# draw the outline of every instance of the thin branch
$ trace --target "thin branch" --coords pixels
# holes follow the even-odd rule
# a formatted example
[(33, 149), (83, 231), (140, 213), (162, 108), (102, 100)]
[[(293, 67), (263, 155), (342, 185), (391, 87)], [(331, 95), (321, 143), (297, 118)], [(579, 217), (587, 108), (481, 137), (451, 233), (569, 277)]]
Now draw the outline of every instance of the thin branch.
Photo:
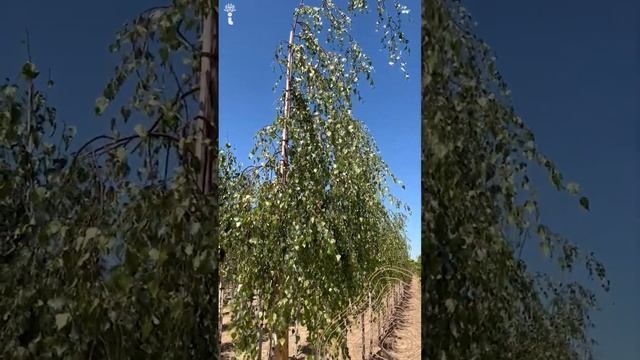
[(266, 165), (251, 165), (249, 166), (248, 166), (240, 172), (240, 176), (244, 176), (248, 171), (255, 169), (266, 168)]
[(165, 186), (166, 186), (168, 175), (168, 171), (170, 155), (170, 146), (166, 146), (165, 161), (164, 176), (163, 181)]
[(100, 135), (93, 138), (88, 141), (83, 145), (81, 147), (74, 155), (71, 165), (73, 167), (75, 164), (77, 159), (84, 149), (86, 148), (94, 142), (101, 139), (105, 139), (114, 140), (113, 137), (106, 135)]
[(186, 109), (188, 107), (185, 98), (200, 90), (200, 86), (197, 86), (184, 93), (182, 86), (178, 77), (172, 65), (170, 65), (169, 70), (175, 81), (177, 86), (178, 90), (174, 99), (173, 106), (177, 105), (178, 101), (182, 101)]
[(103, 154), (112, 150), (117, 147), (122, 146), (127, 147), (128, 143), (135, 139), (140, 137), (137, 135), (133, 135), (131, 136), (125, 137), (114, 141), (111, 143), (106, 144), (100, 147), (93, 151), (96, 155), (97, 156), (99, 156)]
[[(178, 88), (176, 95), (174, 99), (173, 106), (177, 105), (179, 95), (184, 93), (183, 92), (182, 85), (175, 71), (171, 62), (169, 62), (169, 71), (173, 78), (176, 84), (177, 90)], [(182, 97), (180, 97), (180, 101), (181, 100), (185, 99)], [(183, 105), (185, 104), (183, 101)]]
[(184, 100), (187, 97), (200, 90), (200, 87), (198, 86), (195, 87), (186, 92), (181, 95), (180, 100)]
[(198, 48), (193, 44), (184, 36), (180, 30), (180, 27), (183, 21), (181, 19), (176, 26), (176, 32), (178, 35), (182, 43), (188, 47), (194, 52), (198, 50)]
[(215, 54), (205, 51), (201, 51), (200, 54), (201, 57), (207, 57), (215, 60)]
[(148, 90), (148, 86), (144, 83), (144, 80), (143, 80), (138, 68), (137, 67), (134, 71), (139, 81), (138, 82), (140, 85), (141, 83), (143, 87), (142, 90), (146, 91)]
[[(186, 92), (179, 96), (177, 95), (179, 95), (181, 91), (179, 90), (173, 103), (172, 106), (176, 106), (176, 104), (180, 101), (184, 101), (185, 98), (191, 95), (199, 90), (199, 87), (195, 87)], [(151, 126), (148, 130), (148, 132), (153, 132), (157, 127), (160, 123), (163, 118), (162, 116), (159, 116), (156, 120)], [(141, 143), (140, 141), (132, 150), (131, 153), (135, 152), (139, 147)], [(187, 109), (187, 105), (185, 100), (184, 106), (186, 110)]]

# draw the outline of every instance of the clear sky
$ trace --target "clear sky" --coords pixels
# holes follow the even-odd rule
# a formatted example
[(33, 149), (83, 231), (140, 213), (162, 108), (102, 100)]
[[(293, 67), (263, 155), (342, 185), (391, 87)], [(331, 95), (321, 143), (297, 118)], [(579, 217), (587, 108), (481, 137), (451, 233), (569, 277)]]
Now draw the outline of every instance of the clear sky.
[[(498, 67), (511, 88), (516, 110), (534, 131), (540, 149), (551, 157), (563, 171), (566, 179), (578, 181), (591, 202), (591, 212), (579, 211), (576, 199), (549, 190), (546, 184), (539, 186), (544, 219), (556, 230), (578, 243), (585, 250), (595, 252), (605, 264), (612, 286), (610, 294), (599, 293), (603, 310), (595, 315), (596, 328), (593, 333), (599, 343), (596, 354), (598, 359), (630, 360), (640, 358), (640, 201), (638, 187), (640, 183), (640, 52), (640, 2), (633, 0), (594, 1), (590, 0), (557, 1), (553, 0), (525, 1), (492, 0), (474, 1), (465, 2), (478, 24), (477, 33), (489, 44), (497, 55)], [(528, 255), (534, 264), (541, 262), (538, 252)]]
[[(293, 11), (300, 0), (281, 0), (272, 2), (241, 0), (229, 1), (235, 5), (236, 10), (233, 14), (233, 25), (227, 25), (227, 13), (220, 13), (220, 143), (229, 142), (235, 147), (239, 159), (248, 164), (247, 155), (253, 144), (253, 137), (259, 129), (269, 124), (275, 119), (277, 100), (281, 93), (272, 89), (280, 73), (279, 67), (274, 67), (274, 53), (279, 43), (288, 39)], [(365, 83), (361, 85), (363, 101), (354, 103), (353, 115), (365, 123), (379, 147), (382, 156), (396, 176), (405, 184), (406, 190), (397, 189), (396, 195), (412, 209), (408, 222), (407, 234), (411, 242), (411, 254), (414, 259), (420, 252), (420, 40), (420, 2), (416, 0), (404, 1), (411, 11), (407, 22), (403, 22), (404, 30), (410, 41), (411, 51), (406, 63), (411, 79), (405, 80), (398, 66), (389, 66), (385, 51), (380, 51), (379, 33), (375, 33), (375, 18), (370, 15), (355, 18), (353, 35), (372, 59), (375, 71), (373, 75), (375, 87), (371, 88)], [(307, 0), (306, 5), (318, 4), (319, 0)], [(342, 5), (346, 1), (337, 1)]]
[[(62, 2), (53, 2), (33, 0), (4, 1), (0, 9), (0, 75), (4, 80), (7, 76), (16, 81), (21, 65), (28, 59), (25, 45), (21, 43), (25, 38), (25, 29), (29, 28), (32, 59), (40, 71), (40, 90), (46, 90), (50, 105), (57, 107), (58, 119), (76, 127), (78, 131), (74, 149), (92, 137), (109, 131), (109, 116), (97, 118), (94, 114), (95, 99), (100, 96), (118, 61), (117, 55), (108, 52), (108, 46), (115, 38), (115, 34), (124, 24), (145, 9), (165, 3), (163, 1), (145, 0), (127, 1), (123, 0), (107, 1), (66, 0)], [(46, 89), (46, 80), (49, 70), (56, 85), (51, 89)]]

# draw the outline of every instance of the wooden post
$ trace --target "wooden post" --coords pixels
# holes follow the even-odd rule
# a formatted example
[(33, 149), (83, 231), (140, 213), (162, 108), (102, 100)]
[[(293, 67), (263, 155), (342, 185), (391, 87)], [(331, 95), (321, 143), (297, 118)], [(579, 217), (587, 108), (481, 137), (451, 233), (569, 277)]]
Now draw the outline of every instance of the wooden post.
[(217, 1), (213, 0), (209, 2), (212, 9), (209, 9), (203, 23), (202, 46), (202, 51), (200, 63), (199, 96), (200, 110), (196, 119), (195, 146), (195, 153), (200, 165), (198, 169), (198, 184), (204, 195), (211, 195), (215, 182), (217, 162), (218, 122), (218, 85), (217, 62), (218, 58), (217, 49)]
[(378, 342), (380, 342), (381, 336), (381, 330), (383, 319), (382, 313), (380, 310), (377, 315), (377, 321), (378, 329), (377, 336)]
[(372, 302), (371, 293), (369, 290), (368, 294), (368, 298), (369, 318), (370, 322), (369, 331), (370, 331), (369, 336), (370, 341), (369, 342), (369, 357), (372, 353), (373, 345), (373, 313)]
[(218, 311), (218, 325), (220, 337), (222, 335), (222, 331), (224, 308), (224, 293), (221, 282), (219, 282)]
[[(300, 337), (299, 330), (299, 324), (297, 320), (296, 319), (295, 325), (294, 346), (294, 353), (297, 354), (299, 349), (299, 341)], [(298, 315), (299, 317), (299, 314)]]
[(259, 328), (259, 337), (258, 341), (259, 345), (258, 358), (258, 360), (261, 360), (262, 358), (262, 340), (263, 332), (262, 323)]
[[(288, 121), (291, 115), (292, 101), (291, 90), (291, 83), (293, 60), (294, 33), (295, 31), (295, 19), (294, 24), (289, 34), (288, 51), (285, 88), (285, 94), (284, 115), (285, 121)], [(283, 184), (286, 182), (286, 169), (288, 165), (288, 131), (287, 124), (283, 124), (280, 154), (281, 152), (280, 168), (280, 177)]]
[[(261, 321), (261, 320), (258, 315), (258, 324), (259, 322), (258, 331), (258, 349), (259, 347), (258, 356), (258, 360), (262, 360), (262, 345), (263, 327)], [(259, 312), (262, 307), (262, 294), (258, 294), (258, 314), (260, 313)]]
[(362, 360), (365, 360), (366, 346), (365, 347), (366, 342), (365, 333), (365, 313), (364, 311), (361, 315), (361, 333), (362, 349), (361, 356)]
[[(284, 117), (286, 122), (290, 119), (292, 108), (292, 88), (293, 56), (294, 36), (297, 23), (297, 15), (293, 21), (289, 36), (286, 76), (285, 91)], [(285, 326), (277, 332), (277, 340), (275, 346), (275, 360), (287, 360), (289, 356), (289, 319), (285, 319)], [(288, 132), (287, 123), (283, 124), (281, 146), (280, 150), (281, 154), (279, 177), (283, 185), (286, 183), (286, 170), (288, 166)], [(303, 0), (300, 1), (300, 6), (303, 6)], [(279, 341), (283, 339), (283, 344)]]
[[(289, 335), (288, 326), (281, 328), (277, 333), (274, 355), (275, 355), (275, 360), (288, 360), (289, 350)], [(281, 344), (281, 339), (285, 340)]]
[(273, 352), (272, 340), (273, 338), (270, 333), (269, 339), (268, 352), (268, 359), (271, 360), (271, 359)]
[[(205, 197), (213, 197), (217, 203), (217, 178), (218, 110), (218, 45), (217, 41), (218, 23), (218, 0), (210, 0), (206, 15), (203, 20), (202, 31), (202, 45), (200, 57), (199, 82), (199, 98), (200, 110), (195, 122), (195, 157), (199, 164), (197, 174), (198, 187)], [(220, 332), (214, 335), (214, 351), (216, 358), (220, 356), (219, 342), (220, 338)], [(213, 318), (218, 318), (221, 310), (218, 304), (213, 304)], [(214, 275), (214, 284), (219, 282), (219, 274), (217, 266)], [(217, 221), (217, 213), (212, 213), (212, 221)]]

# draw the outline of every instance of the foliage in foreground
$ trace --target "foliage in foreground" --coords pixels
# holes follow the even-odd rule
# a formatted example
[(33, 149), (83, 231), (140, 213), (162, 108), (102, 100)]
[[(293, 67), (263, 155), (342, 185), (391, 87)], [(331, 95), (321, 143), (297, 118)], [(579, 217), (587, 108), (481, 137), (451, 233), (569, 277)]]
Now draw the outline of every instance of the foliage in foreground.
[[(175, 359), (190, 358), (215, 358), (218, 351), (215, 201), (201, 193), (194, 178), (198, 164), (186, 157), (192, 140), (184, 130), (190, 123), (189, 109), (198, 108), (193, 96), (200, 54), (199, 45), (188, 41), (199, 37), (200, 20), (205, 11), (213, 11), (205, 1), (174, 0), (172, 5), (144, 13), (120, 32), (112, 51), (122, 50), (122, 62), (96, 104), (96, 113), (103, 113), (124, 85), (131, 84), (123, 92), (133, 93), (112, 122), (112, 134), (97, 137), (72, 154), (69, 149), (73, 135), (72, 127), (65, 127), (59, 135), (48, 135), (60, 127), (53, 108), (47, 107), (44, 96), (32, 84), (38, 75), (33, 64), (27, 63), (23, 69), (24, 84), (5, 83), (0, 90), (0, 314), (4, 325), (0, 336), (0, 357), (13, 359), (26, 358), (130, 359), (151, 358)], [(152, 126), (136, 125), (134, 135), (124, 136), (128, 120), (154, 121)], [(182, 67), (174, 64), (181, 54), (185, 60)]]
[[(423, 244), (422, 253), (426, 256), (423, 287), (423, 359), (576, 359), (591, 358), (591, 341), (588, 331), (592, 324), (588, 315), (596, 305), (595, 294), (578, 282), (558, 283), (543, 273), (532, 273), (519, 256), (525, 240), (537, 239), (543, 252), (556, 261), (560, 270), (569, 272), (581, 261), (592, 277), (600, 281), (604, 290), (609, 289), (603, 266), (590, 254), (583, 254), (575, 244), (553, 232), (541, 222), (538, 204), (532, 192), (527, 169), (532, 165), (547, 170), (552, 186), (577, 195), (578, 185), (565, 182), (553, 162), (537, 150), (533, 135), (509, 105), (508, 91), (498, 72), (488, 47), (472, 34), (470, 17), (457, 0), (429, 0), (423, 5), (423, 88), (422, 92), (423, 124), (422, 173), (423, 185), (422, 222)], [(588, 200), (582, 196), (578, 202), (588, 211)]]

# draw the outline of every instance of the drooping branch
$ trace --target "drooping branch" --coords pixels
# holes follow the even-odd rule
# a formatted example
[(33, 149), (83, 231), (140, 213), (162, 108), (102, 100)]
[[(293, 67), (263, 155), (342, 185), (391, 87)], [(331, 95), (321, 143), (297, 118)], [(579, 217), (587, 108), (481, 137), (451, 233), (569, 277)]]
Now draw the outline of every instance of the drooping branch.
[(176, 26), (176, 35), (177, 33), (179, 40), (180, 38), (180, 42), (188, 48), (195, 52), (196, 50), (197, 52), (197, 47), (188, 40), (181, 31), (180, 29), (181, 23), (182, 25), (182, 21), (181, 19)]
[(72, 166), (76, 164), (77, 159), (82, 153), (85, 149), (93, 143), (99, 140), (104, 139), (114, 140), (113, 137), (106, 135), (100, 135), (91, 139), (81, 146), (79, 150), (75, 153), (72, 162)]

